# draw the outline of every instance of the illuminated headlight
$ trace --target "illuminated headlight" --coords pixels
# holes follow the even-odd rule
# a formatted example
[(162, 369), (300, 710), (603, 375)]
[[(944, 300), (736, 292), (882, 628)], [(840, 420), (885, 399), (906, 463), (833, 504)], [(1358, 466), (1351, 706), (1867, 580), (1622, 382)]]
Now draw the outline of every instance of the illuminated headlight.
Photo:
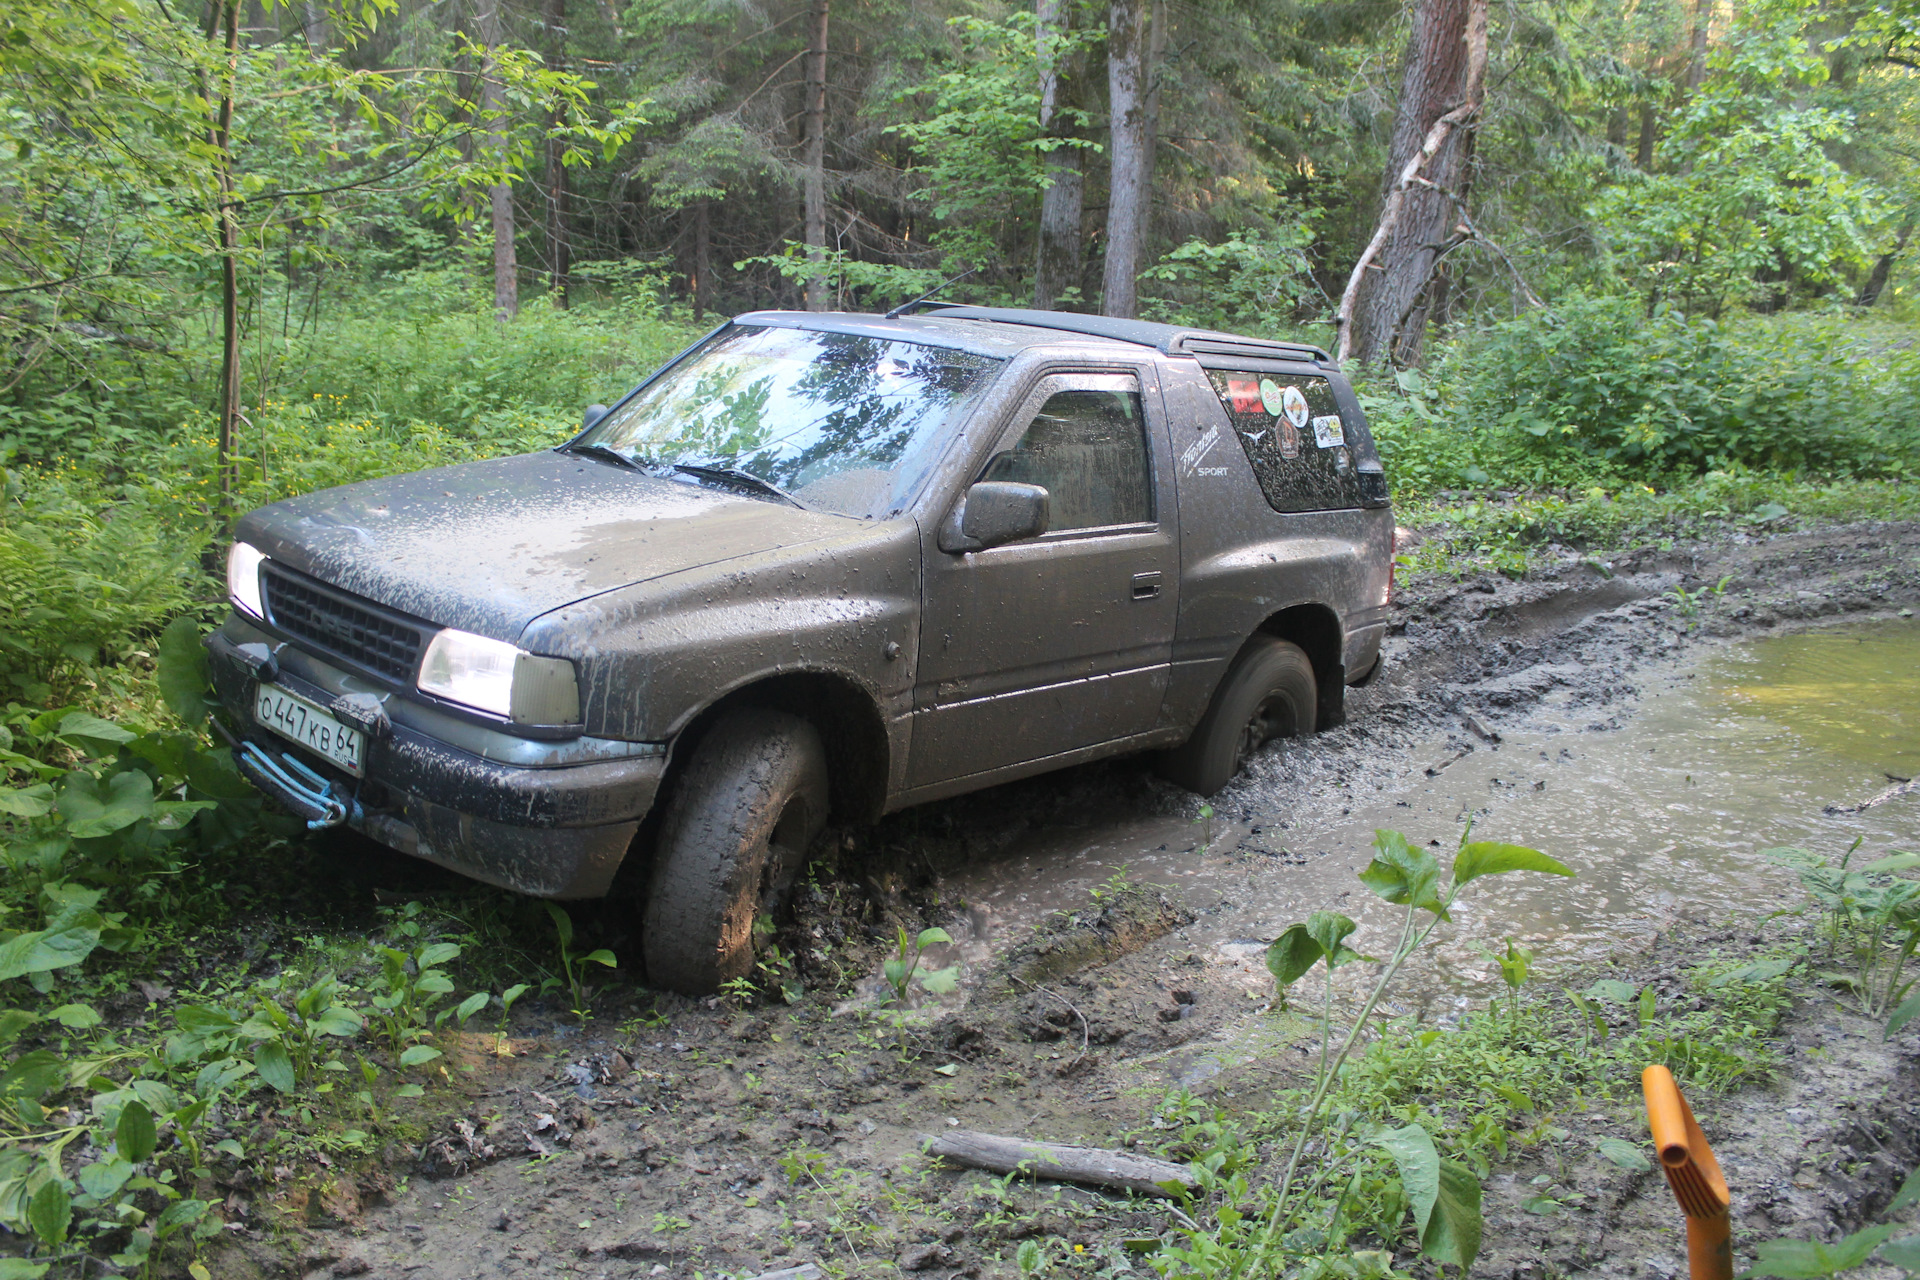
[(264, 618), (260, 587), (260, 566), (267, 557), (257, 549), (245, 542), (236, 542), (231, 546), (227, 561), (227, 587), (230, 600), (238, 610), (256, 618)]
[(577, 676), (572, 661), (536, 656), (505, 642), (450, 628), (439, 631), (429, 643), (416, 683), (419, 690), (523, 724), (562, 725), (580, 722)]

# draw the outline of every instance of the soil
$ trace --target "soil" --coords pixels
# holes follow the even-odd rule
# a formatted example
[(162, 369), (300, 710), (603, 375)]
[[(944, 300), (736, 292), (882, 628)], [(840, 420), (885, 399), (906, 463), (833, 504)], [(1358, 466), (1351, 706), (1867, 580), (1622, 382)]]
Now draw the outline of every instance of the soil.
[[(808, 991), (794, 1003), (739, 1008), (615, 987), (583, 1029), (556, 1009), (523, 1011), (501, 1056), (490, 1033), (466, 1035), (451, 1079), (459, 1110), (436, 1120), (432, 1136), (365, 1176), (299, 1171), (258, 1199), (280, 1207), (234, 1237), (215, 1272), (394, 1277), (758, 1275), (814, 1261), (850, 1275), (1014, 1276), (1022, 1238), (1080, 1247), (1085, 1272), (1123, 1265), (1119, 1241), (1166, 1231), (1170, 1212), (1158, 1203), (934, 1167), (919, 1154), (920, 1135), (952, 1127), (1103, 1146), (1151, 1142), (1154, 1113), (1176, 1081), (1226, 1110), (1251, 1108), (1300, 1075), (1299, 1020), (1265, 1013), (1247, 966), (1191, 941), (1194, 922), (1233, 905), (1219, 894), (1119, 881), (974, 960), (957, 994), (890, 1020), (866, 996), (898, 929), (942, 925), (964, 939), (987, 931), (952, 886), (965, 870), (1004, 856), (1037, 830), (1190, 832), (1200, 802), (1154, 779), (1140, 761), (1080, 768), (893, 816), (875, 828), (830, 833), (837, 869), (816, 879), (782, 938)], [(1603, 564), (1569, 551), (1518, 583), (1497, 577), (1407, 584), (1397, 605), (1383, 676), (1350, 693), (1345, 727), (1279, 748), (1213, 802), (1207, 854), (1256, 878), (1283, 877), (1315, 854), (1273, 840), (1273, 814), (1312, 815), (1358, 784), (1386, 790), (1446, 767), (1434, 744), (1490, 741), (1556, 689), (1594, 708), (1600, 733), (1633, 714), (1636, 678), (1691, 648), (1767, 630), (1894, 614), (1920, 604), (1920, 525), (1868, 524), (1631, 551)], [(1830, 1240), (1870, 1219), (1920, 1157), (1920, 1034), (1882, 1043), (1877, 1026), (1807, 989), (1782, 1024), (1780, 1078), (1696, 1107), (1735, 1191), (1735, 1257), (1780, 1234)], [(1657, 1172), (1627, 1173), (1593, 1154), (1600, 1136), (1642, 1140), (1631, 1099), (1554, 1117), (1570, 1138), (1527, 1150), (1488, 1181), (1481, 1276), (1676, 1276), (1686, 1267), (1678, 1213)], [(1697, 956), (1756, 948), (1780, 885), (1756, 890), (1751, 920), (1676, 904), (1654, 931), (1620, 940), (1608, 976), (1673, 985)], [(1546, 1216), (1525, 1209), (1544, 1177), (1580, 1195)], [(1258, 1050), (1196, 1063), (1223, 1043)]]

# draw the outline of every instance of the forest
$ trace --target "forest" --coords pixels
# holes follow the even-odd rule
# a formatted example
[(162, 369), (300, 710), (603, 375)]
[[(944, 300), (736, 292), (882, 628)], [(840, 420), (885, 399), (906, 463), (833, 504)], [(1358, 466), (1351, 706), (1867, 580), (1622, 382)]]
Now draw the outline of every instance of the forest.
[[(527, 1072), (526, 1151), (588, 1184), (603, 1166), (549, 1145), (614, 1064), (657, 1129), (755, 1115), (767, 1057), (804, 1108), (761, 1115), (767, 1181), (733, 1183), (700, 1228), (660, 1205), (645, 1245), (597, 1257), (746, 1268), (714, 1222), (788, 1196), (783, 1250), (863, 1275), (861, 1258), (951, 1245), (941, 1194), (827, 1162), (816, 1108), (934, 1097), (974, 1072), (894, 1009), (829, 1024), (827, 1006), (883, 972), (904, 1005), (943, 901), (933, 864), (971, 818), (950, 808), (843, 847), (923, 850), (927, 878), (810, 889), (832, 943), (789, 947), (791, 964), (699, 1009), (609, 977), (633, 941), (612, 915), (427, 880), (312, 839), (240, 777), (211, 717), (202, 638), (228, 611), (222, 568), (234, 519), (266, 502), (370, 477), (555, 446), (703, 332), (753, 308), (882, 311), (917, 298), (1134, 317), (1318, 345), (1349, 372), (1383, 455), (1401, 527), (1400, 589), (1446, 624), (1468, 590), (1505, 603), (1550, 573), (1600, 581), (1660, 561), (1631, 644), (1678, 647), (1704, 616), (1732, 618), (1744, 573), (1785, 617), (1896, 604), (1911, 585), (1920, 473), (1920, 5), (1911, 0), (278, 0), (274, 0), (8, 0), (0, 9), (0, 1184), (0, 1277), (319, 1272), (340, 1255), (298, 1254), (307, 1227), (339, 1227), (428, 1167), (465, 1171), (521, 1151), (469, 1097), (502, 1072)], [(1778, 1025), (1819, 938), (1761, 945), (1759, 927), (1691, 988), (1681, 960), (1642, 954), (1566, 1004), (1520, 999), (1533, 953), (1507, 937), (1501, 1015), (1359, 1043), (1369, 1001), (1305, 1113), (1357, 1169), (1344, 1185), (1298, 1145), (1277, 1182), (1271, 1156), (1305, 1094), (1232, 1119), (1181, 1089), (1139, 1119), (1139, 1144), (1202, 1170), (1185, 1237), (1151, 1264), (1167, 1275), (1293, 1274), (1367, 1280), (1474, 1261), (1482, 1180), (1513, 1153), (1566, 1141), (1556, 1112), (1633, 1093), (1640, 1055), (1661, 1054), (1702, 1098), (1779, 1067)], [(968, 1229), (996, 1274), (1120, 1274), (1134, 1255), (1107, 1239), (1099, 1267), (1053, 1213), (1005, 1189)], [(1473, 1169), (1471, 1244), (1407, 1235), (1412, 1169)], [(1119, 767), (1006, 806), (1174, 804)], [(1034, 992), (1027, 1024), (1097, 1057), (1093, 1017)], [(1323, 956), (1329, 1037), (1342, 933), (1240, 1008), (1287, 1011), (1285, 987)], [(1740, 548), (1838, 529), (1861, 545), (1795, 551), (1792, 580)], [(1859, 988), (1857, 1022), (1878, 1036), (1906, 987), (1899, 967)], [(1192, 992), (1169, 1008), (1106, 1015), (1168, 1036), (1202, 1024)], [(1121, 865), (1083, 914), (1135, 907), (1165, 913)], [(1920, 945), (1909, 894), (1857, 953)], [(1071, 1100), (1081, 1058), (1041, 1068), (1014, 1065)], [(1863, 916), (1852, 898), (1823, 917), (1829, 953)], [(622, 1051), (589, 1059), (564, 1038), (618, 1029)], [(562, 1077), (511, 1061), (535, 1035)], [(1804, 854), (1799, 873), (1817, 902), (1828, 864)], [(1169, 818), (1215, 839), (1211, 805)], [(1137, 1204), (1124, 1229), (1176, 1238)], [(1409, 1083), (1432, 1070), (1454, 1094), (1438, 1102)], [(1615, 1151), (1598, 1177), (1654, 1166)], [(1711, 540), (1726, 572), (1699, 577)], [(1251, 806), (1232, 841), (1262, 832)]]

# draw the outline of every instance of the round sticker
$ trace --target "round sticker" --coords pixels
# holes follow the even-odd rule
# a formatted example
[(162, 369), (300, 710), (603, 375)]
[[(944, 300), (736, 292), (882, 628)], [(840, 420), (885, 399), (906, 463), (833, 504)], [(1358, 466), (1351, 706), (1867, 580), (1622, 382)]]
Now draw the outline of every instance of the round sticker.
[(1306, 425), (1310, 415), (1310, 411), (1306, 398), (1298, 387), (1289, 385), (1281, 394), (1282, 408), (1287, 419), (1298, 429)]
[(1263, 378), (1258, 382), (1262, 405), (1268, 414), (1277, 417), (1283, 413), (1284, 405), (1284, 394), (1280, 386), (1273, 380)]

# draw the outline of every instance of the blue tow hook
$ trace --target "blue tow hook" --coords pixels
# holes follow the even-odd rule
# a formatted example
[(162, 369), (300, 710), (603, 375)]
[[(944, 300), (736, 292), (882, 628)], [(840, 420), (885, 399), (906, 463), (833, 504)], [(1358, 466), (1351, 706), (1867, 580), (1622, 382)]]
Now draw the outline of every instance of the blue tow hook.
[(306, 820), (308, 830), (321, 830), (361, 819), (363, 809), (355, 796), (338, 793), (335, 784), (288, 754), (276, 759), (250, 741), (241, 741), (236, 748), (237, 761), (243, 772)]

